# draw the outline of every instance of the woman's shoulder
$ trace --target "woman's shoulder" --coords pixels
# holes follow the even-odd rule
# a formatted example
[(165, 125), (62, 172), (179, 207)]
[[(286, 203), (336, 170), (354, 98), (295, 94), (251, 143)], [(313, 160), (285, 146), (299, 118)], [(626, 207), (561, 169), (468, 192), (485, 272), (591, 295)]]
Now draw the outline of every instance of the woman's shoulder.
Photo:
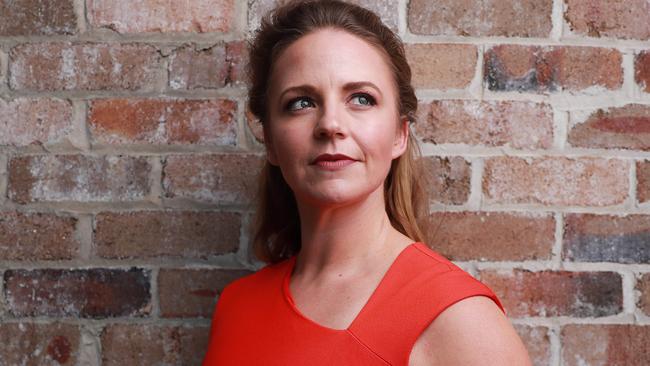
[(281, 283), (283, 274), (290, 263), (291, 258), (275, 263), (266, 264), (254, 272), (238, 278), (232, 281), (223, 288), (222, 297), (226, 295), (230, 296), (238, 294), (244, 294), (248, 295), (255, 294), (262, 294), (264, 289), (268, 288), (272, 285)]

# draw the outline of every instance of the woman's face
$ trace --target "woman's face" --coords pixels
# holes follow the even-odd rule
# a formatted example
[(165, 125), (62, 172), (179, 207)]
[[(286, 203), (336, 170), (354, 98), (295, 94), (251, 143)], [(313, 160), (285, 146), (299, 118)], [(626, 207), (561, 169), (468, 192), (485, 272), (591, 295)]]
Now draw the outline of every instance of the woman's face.
[(389, 171), (392, 161), (405, 151), (408, 127), (405, 118), (401, 122), (397, 107), (397, 94), (391, 70), (379, 51), (362, 39), (342, 30), (321, 29), (301, 37), (282, 52), (273, 66), (269, 88), (268, 107), (269, 120), (264, 128), (268, 159), (271, 164), (279, 166), (285, 179), (300, 203), (321, 206), (343, 205), (361, 200), (377, 190), (383, 191), (383, 183)]

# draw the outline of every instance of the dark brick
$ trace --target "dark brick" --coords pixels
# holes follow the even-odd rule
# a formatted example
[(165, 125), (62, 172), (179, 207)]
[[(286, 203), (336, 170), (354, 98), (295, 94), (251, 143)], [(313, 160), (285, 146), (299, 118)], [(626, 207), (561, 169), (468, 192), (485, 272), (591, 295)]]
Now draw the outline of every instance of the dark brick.
[(215, 304), (224, 287), (233, 281), (243, 276), (254, 273), (248, 270), (214, 269), (161, 269), (158, 278), (158, 291), (160, 299), (160, 308), (161, 316), (165, 318), (178, 318), (197, 317), (210, 318), (214, 310)]
[(9, 160), (8, 193), (9, 198), (19, 203), (47, 201), (129, 201), (142, 199), (150, 192), (149, 174), (152, 168), (146, 157), (114, 156), (56, 155), (36, 155), (34, 156), (18, 156)]
[(430, 215), (429, 219), (423, 229), (427, 236), (426, 241), (432, 248), (452, 260), (466, 261), (470, 260), (511, 261), (550, 259), (552, 247), (554, 242), (555, 221), (552, 216), (501, 212), (438, 212)]
[(636, 55), (635, 60), (635, 80), (639, 85), (646, 93), (650, 93), (650, 50), (646, 50)]
[(48, 35), (68, 35), (77, 33), (76, 28), (76, 19), (73, 0), (0, 0), (0, 36), (25, 36)]
[(97, 254), (104, 258), (145, 258), (165, 256), (191, 258), (206, 258), (212, 256), (235, 252), (239, 246), (239, 239), (241, 223), (240, 214), (234, 213), (212, 212), (191, 212), (147, 211), (149, 212), (101, 213), (96, 216), (94, 237)]
[(199, 327), (169, 326), (142, 324), (116, 324), (105, 327), (101, 334), (102, 366), (149, 365), (200, 365), (207, 349), (209, 332), (209, 327)]
[(607, 110), (599, 109), (590, 116), (585, 122), (574, 125), (569, 132), (568, 141), (572, 146), (591, 148), (617, 148), (638, 150), (642, 150), (646, 151), (650, 150), (650, 106), (638, 104), (630, 104), (623, 107), (606, 109)]
[(610, 90), (619, 89), (623, 84), (622, 56), (618, 50), (592, 47), (578, 47), (568, 46), (548, 47), (513, 45), (499, 45), (488, 50), (484, 56), (484, 80), (489, 90), (500, 91), (541, 92), (553, 92), (561, 90), (578, 91), (594, 86), (600, 86)]
[(0, 365), (27, 365), (31, 366), (42, 365), (66, 365), (70, 366), (78, 364), (80, 341), (80, 329), (76, 325), (60, 323), (21, 323), (0, 323)]
[(646, 273), (639, 276), (637, 283), (634, 289), (639, 292), (639, 296), (636, 303), (637, 307), (648, 316), (650, 316), (650, 273)]
[(40, 213), (0, 212), (0, 260), (16, 260), (20, 261), (39, 260), (56, 260), (71, 259), (77, 256), (80, 244), (74, 235), (77, 219), (72, 217), (59, 216), (52, 214)]
[(619, 366), (645, 366), (650, 365), (650, 352), (648, 346), (650, 342), (650, 326), (646, 325), (618, 324), (600, 324), (596, 325), (586, 324), (570, 324), (562, 327), (560, 339), (562, 346), (562, 365), (571, 366), (596, 365)]
[(637, 197), (639, 202), (646, 202), (650, 201), (650, 161), (637, 161), (636, 164), (637, 186)]
[(184, 198), (204, 202), (228, 204), (247, 204), (251, 203), (256, 192), (257, 186), (257, 179), (264, 160), (261, 156), (250, 154), (228, 154), (194, 155), (176, 155), (168, 156), (163, 163), (163, 188), (166, 196), (170, 198)]
[(535, 272), (519, 269), (514, 269), (508, 273), (497, 270), (481, 270), (480, 275), (480, 280), (490, 287), (498, 295), (510, 317), (526, 317), (530, 316), (549, 317), (557, 316), (588, 317), (600, 317), (618, 314), (623, 310), (622, 280), (620, 274), (613, 272), (591, 272), (543, 271)]
[(426, 178), (425, 181), (430, 191), (430, 200), (433, 202), (456, 205), (464, 204), (468, 199), (470, 191), (470, 180), (471, 172), (470, 163), (466, 161), (463, 157), (423, 157), (422, 162)]
[(91, 269), (66, 270), (62, 269), (7, 270), (4, 275), (4, 294), (9, 306), (9, 311), (15, 316), (64, 316), (90, 318), (97, 318), (147, 315), (150, 311), (150, 274), (148, 270), (133, 268), (128, 270), (95, 268)]
[(624, 217), (607, 215), (583, 214), (568, 214), (565, 219), (564, 230), (565, 234), (563, 242), (563, 256), (564, 260), (591, 262), (644, 263), (650, 263), (650, 215), (629, 215)]

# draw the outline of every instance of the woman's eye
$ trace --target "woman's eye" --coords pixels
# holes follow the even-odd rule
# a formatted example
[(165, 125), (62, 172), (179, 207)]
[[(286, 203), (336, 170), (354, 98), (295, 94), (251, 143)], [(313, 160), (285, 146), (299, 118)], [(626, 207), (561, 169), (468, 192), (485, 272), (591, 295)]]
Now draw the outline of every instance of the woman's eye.
[(364, 105), (368, 105), (367, 106), (376, 104), (374, 98), (371, 96), (367, 94), (363, 93), (364, 94), (356, 94), (353, 96), (353, 100), (355, 99), (359, 100), (357, 101), (359, 102), (354, 104)]
[(307, 98), (303, 97), (299, 97), (290, 101), (287, 106), (287, 109), (291, 111), (295, 111), (303, 109), (311, 106), (314, 104)]

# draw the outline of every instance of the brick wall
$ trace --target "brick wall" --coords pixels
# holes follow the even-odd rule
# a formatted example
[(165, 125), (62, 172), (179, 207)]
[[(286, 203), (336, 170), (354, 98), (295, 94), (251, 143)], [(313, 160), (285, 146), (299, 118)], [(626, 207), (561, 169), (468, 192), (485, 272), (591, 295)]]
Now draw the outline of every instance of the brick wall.
[[(205, 348), (210, 315), (220, 290), (230, 281), (259, 268), (249, 261), (247, 247), (256, 170), (264, 159), (257, 126), (247, 118), (242, 73), (246, 36), (273, 1), (197, 0), (189, 2), (142, 0), (0, 0), (0, 359), (3, 364), (123, 365), (152, 364), (198, 364)], [(375, 10), (405, 40), (421, 104), (416, 132), (429, 163), (432, 213), (427, 231), (432, 246), (493, 288), (499, 294), (536, 365), (650, 365), (650, 140), (650, 4), (644, 0), (484, 0), (480, 1), (422, 0), (357, 1)]]

